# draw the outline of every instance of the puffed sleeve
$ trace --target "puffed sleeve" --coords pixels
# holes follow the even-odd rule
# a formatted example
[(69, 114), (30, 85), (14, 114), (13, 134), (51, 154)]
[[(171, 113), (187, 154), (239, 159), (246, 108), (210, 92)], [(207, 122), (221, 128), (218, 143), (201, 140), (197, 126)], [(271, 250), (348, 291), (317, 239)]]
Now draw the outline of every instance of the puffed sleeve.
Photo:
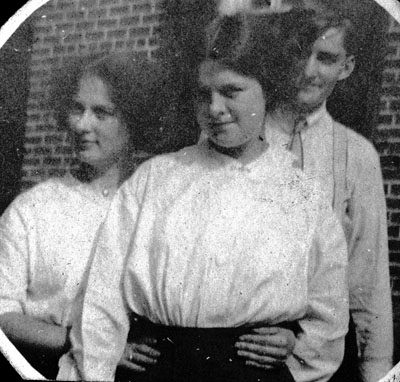
[(306, 315), (299, 321), (300, 329), (293, 354), (288, 358), (288, 366), (293, 375), (296, 382), (316, 381), (321, 382), (328, 381), (333, 374), (338, 368), (342, 360), (344, 352), (344, 337), (348, 328), (349, 309), (348, 304), (347, 257), (346, 243), (342, 228), (328, 205), (324, 204), (320, 211), (315, 233), (309, 267), (308, 296), (308, 305)]
[(99, 230), (93, 246), (92, 261), (83, 300), (82, 314), (76, 325), (72, 326), (71, 335), (72, 348), (69, 355), (60, 362), (59, 379), (107, 380), (114, 380), (116, 367), (123, 354), (129, 329), (128, 311), (125, 302), (123, 283), (126, 261), (129, 255), (129, 251), (132, 234), (135, 228), (136, 217), (139, 210), (139, 200), (138, 195), (145, 180), (143, 176), (143, 169), (139, 168), (133, 177), (122, 185), (112, 202), (106, 218)]
[(386, 374), (392, 368), (393, 342), (393, 332), (392, 309), (389, 269), (386, 209), (384, 190), (378, 154), (370, 143), (355, 135), (349, 139), (349, 174), (351, 193), (349, 197), (347, 213), (344, 218), (344, 226), (348, 241), (349, 255), (350, 308), (356, 329), (360, 363), (361, 376), (365, 382), (375, 382)]
[(17, 198), (2, 215), (0, 219), (0, 314), (8, 312), (18, 312), (23, 313), (24, 307), (26, 302), (28, 285), (28, 274), (29, 264), (30, 255), (29, 245), (30, 241), (29, 237), (35, 235), (34, 222), (33, 217), (30, 217), (28, 206), (24, 205), (21, 198)]

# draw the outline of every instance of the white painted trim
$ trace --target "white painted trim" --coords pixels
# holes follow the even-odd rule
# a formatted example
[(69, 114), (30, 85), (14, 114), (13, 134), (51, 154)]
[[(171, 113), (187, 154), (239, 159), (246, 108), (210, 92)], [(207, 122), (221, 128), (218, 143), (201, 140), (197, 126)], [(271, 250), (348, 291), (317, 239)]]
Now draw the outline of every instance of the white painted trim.
[(50, 0), (30, 0), (15, 13), (0, 29), (0, 49), (4, 44), (11, 36), (22, 23), (36, 10), (49, 1)]
[(0, 328), (0, 351), (8, 361), (15, 370), (23, 379), (32, 380), (47, 380), (44, 376), (40, 374), (37, 370), (32, 367), (29, 363), (12, 343)]

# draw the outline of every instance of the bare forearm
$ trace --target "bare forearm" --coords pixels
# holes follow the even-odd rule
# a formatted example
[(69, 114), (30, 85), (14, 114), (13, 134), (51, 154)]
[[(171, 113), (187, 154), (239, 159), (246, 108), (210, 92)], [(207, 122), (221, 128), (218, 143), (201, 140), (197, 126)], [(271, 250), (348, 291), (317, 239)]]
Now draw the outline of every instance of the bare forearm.
[(15, 312), (0, 314), (0, 327), (13, 343), (21, 350), (35, 350), (58, 358), (69, 349), (69, 345), (68, 331), (66, 328), (53, 324), (48, 323), (40, 319)]

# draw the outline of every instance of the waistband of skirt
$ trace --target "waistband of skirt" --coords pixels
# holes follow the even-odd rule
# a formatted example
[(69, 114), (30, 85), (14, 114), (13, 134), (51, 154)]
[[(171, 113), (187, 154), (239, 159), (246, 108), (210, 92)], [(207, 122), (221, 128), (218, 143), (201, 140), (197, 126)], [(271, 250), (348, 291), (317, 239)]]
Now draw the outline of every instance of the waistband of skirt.
[(222, 338), (236, 338), (242, 335), (252, 333), (254, 329), (262, 327), (275, 326), (292, 330), (296, 335), (300, 329), (299, 325), (297, 321), (287, 321), (272, 325), (265, 324), (265, 325), (260, 324), (251, 326), (227, 327), (185, 327), (165, 325), (157, 323), (154, 323), (147, 319), (140, 316), (135, 315), (131, 317), (131, 329), (135, 332), (151, 334), (158, 337), (166, 337), (171, 336), (183, 338), (192, 338), (196, 337), (207, 338), (213, 338), (217, 337)]

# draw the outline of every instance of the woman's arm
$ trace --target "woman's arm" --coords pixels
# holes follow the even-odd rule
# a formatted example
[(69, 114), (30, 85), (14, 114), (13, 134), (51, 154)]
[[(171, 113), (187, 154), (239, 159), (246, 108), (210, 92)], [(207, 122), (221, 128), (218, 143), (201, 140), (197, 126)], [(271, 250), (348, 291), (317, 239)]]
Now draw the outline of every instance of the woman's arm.
[(306, 315), (298, 321), (300, 330), (297, 336), (294, 350), (287, 363), (292, 374), (297, 382), (317, 381), (322, 382), (327, 382), (341, 364), (344, 352), (344, 338), (348, 328), (349, 314), (347, 269), (348, 265), (347, 252), (347, 246), (342, 228), (328, 205), (321, 205), (320, 212), (320, 217), (317, 223), (314, 238), (312, 251), (310, 255), (308, 285), (308, 305)]
[(0, 315), (0, 326), (9, 339), (14, 343), (21, 352), (38, 353), (49, 356), (53, 358), (58, 358), (63, 354), (69, 350), (69, 342), (68, 329), (57, 325), (48, 323), (40, 319), (17, 312), (8, 312)]

